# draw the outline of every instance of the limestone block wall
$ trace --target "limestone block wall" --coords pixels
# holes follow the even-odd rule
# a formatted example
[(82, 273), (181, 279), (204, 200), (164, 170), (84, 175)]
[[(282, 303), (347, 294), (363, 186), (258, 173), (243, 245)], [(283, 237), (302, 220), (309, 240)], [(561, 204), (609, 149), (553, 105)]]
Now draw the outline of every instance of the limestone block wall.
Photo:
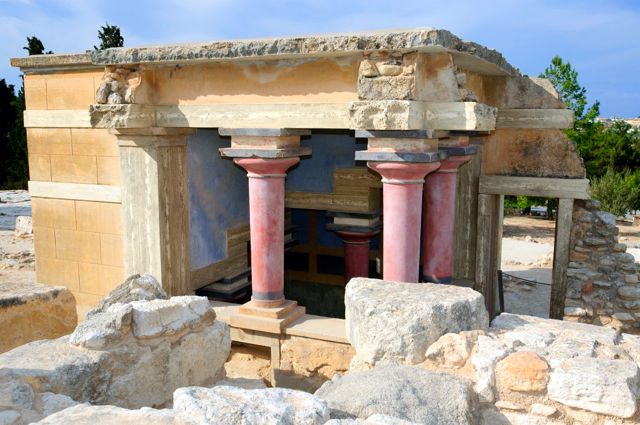
[[(119, 152), (116, 138), (105, 129), (78, 128), (60, 128), (55, 119), (27, 129), (30, 182), (32, 200), (37, 282), (52, 285), (62, 285), (71, 290), (76, 299), (79, 319), (83, 318), (86, 311), (97, 304), (99, 300), (124, 279), (121, 203), (112, 196), (105, 197), (104, 193), (117, 193), (120, 182)], [(95, 93), (103, 73), (102, 68), (25, 76), (25, 97), (27, 110), (55, 110), (62, 114), (71, 115), (86, 112), (89, 105), (95, 103)]]
[(574, 208), (570, 261), (567, 272), (568, 278), (565, 307), (565, 319), (621, 329), (625, 332), (636, 334), (640, 333), (640, 281), (639, 276), (640, 264), (636, 263), (633, 255), (626, 252), (626, 245), (618, 242), (616, 220), (612, 214), (600, 211), (598, 201), (576, 201)]

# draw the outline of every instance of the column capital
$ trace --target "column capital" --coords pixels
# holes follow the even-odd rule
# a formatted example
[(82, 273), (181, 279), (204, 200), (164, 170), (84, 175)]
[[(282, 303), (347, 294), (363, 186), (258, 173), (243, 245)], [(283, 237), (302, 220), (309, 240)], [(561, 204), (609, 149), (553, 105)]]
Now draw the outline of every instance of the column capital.
[(233, 162), (242, 167), (248, 172), (247, 176), (250, 178), (284, 178), (286, 175), (286, 170), (300, 161), (300, 157), (295, 157), (275, 159), (257, 158), (235, 158)]
[(436, 170), (440, 167), (440, 162), (382, 162), (368, 161), (367, 166), (381, 175), (383, 184), (398, 184), (402, 185), (413, 184), (423, 184), (426, 175)]
[(267, 159), (290, 158), (311, 155), (311, 147), (300, 147), (300, 140), (301, 136), (307, 136), (311, 134), (310, 130), (298, 129), (274, 128), (221, 128), (218, 133), (222, 136), (231, 136), (231, 148), (221, 148), (220, 152), (223, 157), (236, 158), (260, 158)]

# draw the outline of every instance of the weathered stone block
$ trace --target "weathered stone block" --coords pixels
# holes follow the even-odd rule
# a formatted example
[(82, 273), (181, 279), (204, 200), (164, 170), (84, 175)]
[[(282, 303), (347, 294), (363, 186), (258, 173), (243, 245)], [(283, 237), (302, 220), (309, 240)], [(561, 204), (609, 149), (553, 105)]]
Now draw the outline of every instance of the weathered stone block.
[(179, 296), (167, 300), (135, 301), (131, 303), (133, 310), (133, 323), (132, 327), (133, 333), (137, 338), (152, 338), (157, 336), (174, 334), (188, 328), (195, 328), (207, 322), (212, 322), (215, 318), (215, 313), (211, 307), (207, 298), (195, 296)]
[(549, 377), (549, 367), (546, 361), (536, 354), (532, 352), (523, 351), (511, 354), (497, 363), (495, 372), (496, 376), (496, 382), (498, 389), (503, 389), (521, 392), (539, 392), (545, 390)]
[(173, 405), (176, 416), (181, 419), (187, 420), (191, 423), (206, 424), (231, 424), (242, 423), (258, 425), (278, 424), (287, 425), (324, 425), (329, 418), (329, 409), (325, 401), (304, 392), (281, 388), (273, 388), (253, 390), (248, 390), (235, 387), (218, 386), (213, 388), (188, 387), (175, 390)]
[(370, 365), (383, 361), (416, 364), (424, 361), (427, 348), (443, 335), (447, 333), (486, 328), (488, 324), (488, 315), (481, 295), (471, 289), (447, 285), (424, 283), (417, 284), (385, 281), (372, 279), (357, 278), (351, 280), (347, 286), (345, 297), (347, 337), (356, 350), (354, 361)]
[(548, 395), (550, 399), (566, 405), (590, 411), (619, 417), (628, 418), (634, 415), (637, 409), (637, 396), (640, 385), (640, 371), (635, 362), (622, 360), (611, 360), (591, 358), (572, 358), (552, 362), (552, 370), (548, 387)]
[(385, 365), (362, 372), (352, 372), (343, 376), (338, 376), (323, 385), (314, 395), (327, 401), (331, 411), (332, 418), (342, 418), (357, 417), (363, 419), (375, 414), (382, 414), (427, 425), (444, 424), (475, 424), (475, 397), (467, 380), (444, 373), (428, 371), (417, 367), (394, 365)]

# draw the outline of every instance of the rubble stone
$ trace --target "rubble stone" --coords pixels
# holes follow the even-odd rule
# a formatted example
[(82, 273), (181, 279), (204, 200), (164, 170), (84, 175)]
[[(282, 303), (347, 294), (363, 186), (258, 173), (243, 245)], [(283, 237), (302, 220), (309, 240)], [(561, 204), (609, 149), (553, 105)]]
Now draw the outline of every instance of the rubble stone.
[(152, 276), (148, 274), (141, 275), (135, 274), (130, 276), (121, 284), (112, 290), (100, 303), (97, 308), (88, 312), (87, 316), (106, 310), (112, 305), (118, 303), (125, 304), (134, 301), (161, 299), (168, 299), (168, 296), (156, 279)]
[(509, 355), (498, 363), (495, 370), (497, 387), (509, 390), (523, 392), (530, 392), (545, 391), (549, 376), (549, 368), (547, 362), (534, 352), (521, 351)]

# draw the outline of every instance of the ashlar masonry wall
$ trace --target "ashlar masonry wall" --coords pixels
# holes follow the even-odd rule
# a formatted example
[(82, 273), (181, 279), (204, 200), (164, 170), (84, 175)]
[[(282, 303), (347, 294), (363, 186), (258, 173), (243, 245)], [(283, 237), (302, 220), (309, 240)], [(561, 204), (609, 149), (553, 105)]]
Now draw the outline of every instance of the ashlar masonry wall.
[[(117, 193), (120, 182), (119, 152), (116, 138), (105, 129), (77, 128), (60, 128), (54, 120), (27, 129), (30, 183), (32, 199), (37, 282), (52, 285), (62, 285), (71, 290), (77, 302), (78, 316), (82, 320), (86, 311), (96, 305), (100, 299), (124, 279), (121, 203), (110, 196), (104, 198), (103, 193)], [(95, 93), (103, 74), (103, 68), (25, 76), (26, 109), (31, 110), (54, 110), (62, 112), (87, 111), (89, 105), (95, 103)]]

